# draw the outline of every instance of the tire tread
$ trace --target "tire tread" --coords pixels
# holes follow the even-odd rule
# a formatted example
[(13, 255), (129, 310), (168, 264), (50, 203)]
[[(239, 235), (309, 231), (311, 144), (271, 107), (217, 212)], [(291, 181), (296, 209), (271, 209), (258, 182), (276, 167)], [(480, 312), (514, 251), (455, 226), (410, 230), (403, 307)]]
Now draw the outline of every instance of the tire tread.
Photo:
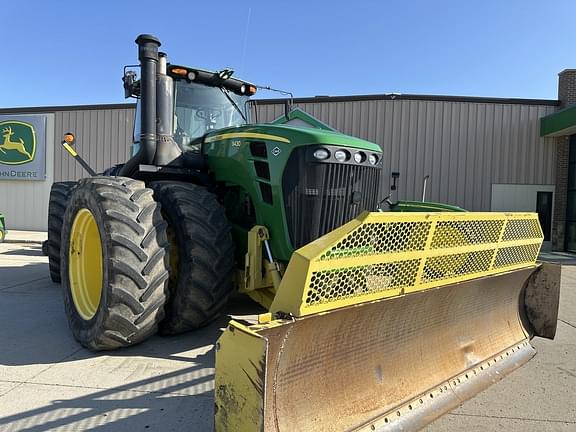
[(139, 343), (157, 332), (159, 323), (165, 316), (164, 307), (167, 297), (168, 263), (166, 225), (162, 220), (159, 206), (153, 199), (153, 192), (140, 181), (122, 177), (94, 177), (81, 180), (70, 200), (70, 205), (65, 217), (64, 229), (68, 232), (63, 236), (69, 243), (71, 224), (75, 216), (73, 208), (77, 208), (85, 202), (96, 202), (102, 219), (103, 243), (107, 258), (104, 264), (105, 279), (106, 301), (100, 307), (92, 320), (83, 322), (77, 318), (67, 279), (64, 284), (66, 308), (71, 328), (76, 339), (84, 346), (92, 350), (109, 350)]
[(60, 268), (60, 258), (61, 238), (64, 216), (70, 196), (78, 182), (67, 181), (65, 182), (56, 182), (52, 184), (49, 198), (48, 213), (48, 234), (47, 247), (50, 277), (53, 282), (57, 283), (61, 283)]
[(170, 298), (166, 306), (166, 317), (160, 326), (160, 332), (166, 334), (176, 334), (195, 329), (208, 324), (220, 315), (232, 291), (232, 276), (234, 269), (234, 244), (232, 238), (230, 225), (226, 217), (224, 209), (218, 201), (215, 195), (202, 186), (179, 182), (156, 182), (149, 185), (154, 191), (156, 200), (161, 203), (164, 217), (177, 235), (179, 252), (179, 266), (176, 284), (169, 284)]

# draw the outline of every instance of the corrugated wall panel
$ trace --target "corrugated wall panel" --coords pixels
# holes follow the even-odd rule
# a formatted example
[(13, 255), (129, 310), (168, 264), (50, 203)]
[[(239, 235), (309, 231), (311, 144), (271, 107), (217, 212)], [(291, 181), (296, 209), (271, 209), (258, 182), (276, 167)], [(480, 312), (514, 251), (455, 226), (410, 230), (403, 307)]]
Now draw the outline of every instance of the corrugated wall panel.
[[(73, 132), (77, 137), (76, 149), (98, 173), (118, 163), (125, 162), (129, 156), (133, 126), (134, 108), (116, 108), (111, 109), (56, 111), (55, 116), (55, 139), (58, 143), (65, 132)], [(83, 169), (58, 144), (55, 149), (54, 176), (55, 181), (72, 180), (78, 179), (86, 175)]]
[[(391, 171), (400, 171), (399, 193), (400, 199), (421, 199), (423, 176), (430, 175), (426, 199), (456, 204), (471, 210), (484, 211), (490, 210), (492, 184), (522, 184), (551, 185), (555, 183), (556, 154), (553, 139), (540, 139), (539, 134), (539, 119), (555, 110), (555, 106), (525, 103), (519, 104), (473, 101), (409, 100), (411, 99), (331, 101), (321, 100), (297, 104), (297, 106), (344, 133), (360, 137), (379, 144), (383, 148), (384, 167), (383, 186), (385, 191), (389, 189)], [(128, 159), (132, 138), (134, 107), (115, 106), (53, 111), (53, 132), (47, 138), (54, 141), (53, 181), (71, 180), (86, 176), (83, 170), (58, 144), (66, 131), (77, 135), (77, 149), (98, 172)], [(47, 189), (39, 187), (23, 200), (13, 190), (2, 197), (5, 206), (18, 207), (20, 216), (11, 215), (10, 225), (15, 228), (13, 221), (20, 220), (18, 227), (29, 229), (43, 229), (46, 209)], [(271, 121), (284, 114), (283, 104), (257, 105), (259, 122)], [(46, 184), (52, 183), (50, 152), (47, 160), (48, 176)], [(31, 218), (25, 215), (39, 215)]]
[[(388, 190), (391, 171), (400, 171), (399, 196), (403, 199), (421, 199), (424, 175), (430, 175), (427, 190), (427, 199), (455, 204), (474, 211), (489, 211), (491, 199), (491, 184), (496, 183), (525, 184), (555, 184), (555, 150), (553, 142), (539, 137), (539, 119), (555, 110), (555, 106), (520, 104), (417, 100), (373, 100), (328, 102), (319, 100), (295, 105), (342, 132), (378, 143), (383, 149), (385, 175), (384, 187)], [(259, 122), (272, 121), (283, 114), (283, 104), (267, 104), (257, 106)]]

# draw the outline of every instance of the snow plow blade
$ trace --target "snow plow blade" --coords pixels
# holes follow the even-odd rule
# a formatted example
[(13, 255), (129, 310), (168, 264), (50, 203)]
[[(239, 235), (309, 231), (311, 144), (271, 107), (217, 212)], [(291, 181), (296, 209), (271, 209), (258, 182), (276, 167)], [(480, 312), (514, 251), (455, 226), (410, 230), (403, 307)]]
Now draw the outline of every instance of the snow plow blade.
[(294, 253), (268, 314), (261, 315), (256, 323), (238, 319), (231, 321), (217, 343), (215, 395), (216, 406), (215, 431), (357, 431), (418, 430), (527, 362), (536, 353), (528, 341), (534, 336), (555, 337), (560, 281), (560, 266), (535, 264), (543, 237), (536, 214), (460, 213), (395, 215), (391, 214), (365, 213), (344, 226), (305, 246)]

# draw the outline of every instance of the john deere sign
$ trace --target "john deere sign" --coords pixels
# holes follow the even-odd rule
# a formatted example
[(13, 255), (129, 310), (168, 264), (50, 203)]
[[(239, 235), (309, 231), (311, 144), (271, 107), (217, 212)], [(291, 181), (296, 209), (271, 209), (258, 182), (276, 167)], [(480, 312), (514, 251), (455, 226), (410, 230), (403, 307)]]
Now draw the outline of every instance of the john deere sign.
[(46, 117), (42, 115), (30, 115), (28, 116), (0, 116), (0, 180), (45, 180), (46, 132)]

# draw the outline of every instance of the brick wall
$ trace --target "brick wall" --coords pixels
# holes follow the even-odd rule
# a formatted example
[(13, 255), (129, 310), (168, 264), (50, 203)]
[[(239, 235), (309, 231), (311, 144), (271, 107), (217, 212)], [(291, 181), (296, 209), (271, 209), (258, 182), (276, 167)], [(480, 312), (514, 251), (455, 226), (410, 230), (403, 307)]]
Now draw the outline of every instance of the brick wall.
[(558, 98), (560, 101), (560, 108), (565, 108), (572, 105), (576, 104), (576, 69), (566, 69), (559, 74)]
[(568, 171), (569, 155), (569, 137), (564, 136), (555, 138), (556, 142), (556, 178), (555, 197), (553, 218), (554, 222), (552, 229), (552, 244), (553, 250), (560, 251), (564, 251), (565, 235), (565, 224), (567, 204)]
[[(554, 224), (552, 230), (552, 240), (553, 250), (564, 250), (565, 236), (565, 225), (567, 202), (568, 170), (569, 152), (569, 137), (557, 137), (555, 145), (557, 150), (556, 155), (556, 183), (554, 209)], [(558, 98), (560, 102), (560, 109), (562, 109), (576, 104), (576, 69), (567, 69), (559, 73)]]

